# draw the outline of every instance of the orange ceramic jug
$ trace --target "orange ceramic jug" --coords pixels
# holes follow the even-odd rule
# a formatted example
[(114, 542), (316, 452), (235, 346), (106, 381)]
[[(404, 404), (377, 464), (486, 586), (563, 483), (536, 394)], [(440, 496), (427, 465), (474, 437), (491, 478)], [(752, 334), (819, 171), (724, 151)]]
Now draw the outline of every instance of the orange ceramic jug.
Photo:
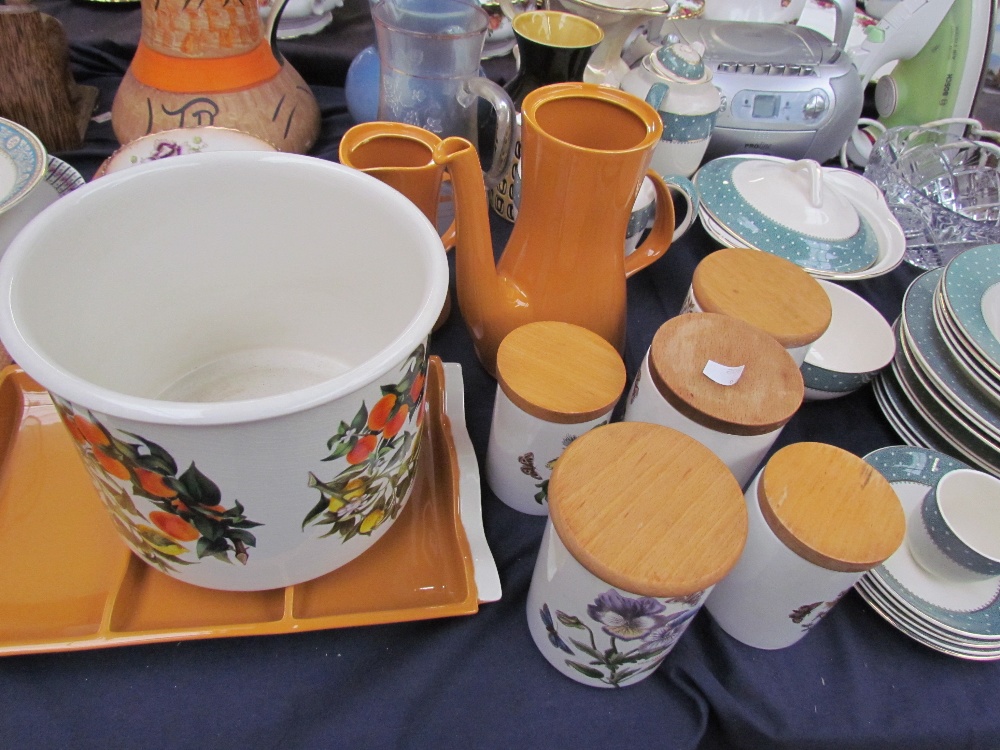
[[(446, 138), (435, 153), (435, 160), (448, 166), (454, 187), (457, 225), (456, 280), (459, 306), (480, 360), (490, 374), (495, 373), (496, 351), (505, 335), (523, 324), (543, 320), (568, 322), (593, 330), (622, 352), (625, 341), (626, 315), (626, 278), (665, 254), (675, 234), (673, 204), (665, 181), (647, 168), (663, 129), (659, 115), (649, 104), (623, 91), (584, 83), (561, 83), (538, 88), (524, 99), (521, 110), (522, 188), (519, 212), (512, 233), (498, 265), (494, 261), (482, 174), (474, 147), (462, 138)], [(632, 255), (625, 257), (623, 246), (631, 211), (643, 178), (648, 175), (656, 189), (656, 218), (648, 236)]]
[[(432, 223), (436, 225), (445, 170), (444, 166), (436, 163), (433, 158), (434, 150), (441, 142), (440, 137), (425, 129), (406, 123), (374, 121), (355, 125), (346, 132), (340, 141), (338, 154), (340, 163), (366, 173), (389, 185), (404, 195), (421, 210)], [(451, 309), (450, 293), (434, 326), (434, 331), (446, 321)], [(445, 249), (449, 249), (454, 239), (454, 223), (442, 239)]]
[(318, 137), (320, 117), (316, 99), (300, 75), (273, 50), (275, 25), (285, 2), (276, 2), (265, 25), (261, 20), (257, 2), (232, 2), (228, 0), (141, 0), (142, 30), (138, 48), (116, 94), (112, 109), (112, 122), (115, 135), (123, 145), (140, 136), (172, 128), (212, 125), (238, 129), (263, 139), (283, 151), (305, 153)]

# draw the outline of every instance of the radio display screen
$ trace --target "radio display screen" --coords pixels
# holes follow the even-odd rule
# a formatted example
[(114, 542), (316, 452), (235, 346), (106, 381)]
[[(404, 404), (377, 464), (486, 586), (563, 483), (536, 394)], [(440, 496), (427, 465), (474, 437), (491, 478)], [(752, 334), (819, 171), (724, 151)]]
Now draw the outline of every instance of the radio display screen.
[(780, 101), (780, 97), (776, 95), (758, 95), (754, 97), (752, 108), (752, 118), (756, 119), (763, 118), (774, 118), (778, 113)]

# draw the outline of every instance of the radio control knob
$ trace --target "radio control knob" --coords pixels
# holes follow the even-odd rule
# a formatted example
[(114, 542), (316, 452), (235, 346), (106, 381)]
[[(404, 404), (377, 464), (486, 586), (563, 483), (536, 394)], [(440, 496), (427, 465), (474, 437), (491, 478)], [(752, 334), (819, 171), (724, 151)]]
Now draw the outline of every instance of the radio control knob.
[(825, 97), (819, 92), (814, 92), (808, 98), (802, 109), (805, 120), (817, 120), (827, 109), (827, 102)]

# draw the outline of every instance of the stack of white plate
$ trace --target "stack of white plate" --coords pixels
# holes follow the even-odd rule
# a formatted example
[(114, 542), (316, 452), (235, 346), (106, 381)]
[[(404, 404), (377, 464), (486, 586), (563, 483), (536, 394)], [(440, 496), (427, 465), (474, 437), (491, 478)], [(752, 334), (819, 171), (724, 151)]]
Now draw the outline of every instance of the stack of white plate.
[[(982, 661), (1000, 659), (1000, 582), (993, 580), (962, 582), (949, 581), (929, 573), (916, 563), (905, 541), (900, 549), (882, 564), (865, 574), (855, 587), (864, 600), (881, 616), (912, 639), (935, 650), (961, 658)], [(898, 495), (908, 521), (927, 493), (947, 472), (967, 466), (954, 458), (926, 448), (907, 446), (894, 446), (877, 450), (865, 457), (866, 461), (884, 475)]]
[(874, 383), (879, 406), (898, 433), (909, 442), (949, 453), (983, 470), (1000, 475), (1000, 339), (1000, 245), (975, 247), (955, 257), (946, 267), (927, 272), (913, 281), (904, 297), (901, 313), (895, 324), (898, 351), (891, 367), (883, 371)]
[[(836, 281), (851, 281), (873, 278), (892, 271), (902, 262), (906, 248), (905, 237), (878, 187), (862, 176), (847, 170), (825, 167), (821, 168), (824, 191), (841, 200), (857, 214), (857, 232), (838, 239), (823, 238), (819, 233), (831, 219), (840, 218), (837, 211), (824, 213), (823, 206), (813, 203), (807, 211), (795, 210), (768, 212), (759, 210), (766, 193), (776, 186), (762, 180), (734, 179), (734, 171), (746, 173), (764, 163), (790, 165), (803, 163), (777, 157), (761, 156), (729, 156), (712, 160), (700, 168), (693, 179), (699, 193), (699, 217), (706, 232), (724, 247), (750, 248), (772, 253), (792, 261), (816, 277)], [(789, 178), (786, 185), (778, 185), (791, 191), (807, 184), (799, 178)], [(811, 226), (808, 214), (817, 218)]]

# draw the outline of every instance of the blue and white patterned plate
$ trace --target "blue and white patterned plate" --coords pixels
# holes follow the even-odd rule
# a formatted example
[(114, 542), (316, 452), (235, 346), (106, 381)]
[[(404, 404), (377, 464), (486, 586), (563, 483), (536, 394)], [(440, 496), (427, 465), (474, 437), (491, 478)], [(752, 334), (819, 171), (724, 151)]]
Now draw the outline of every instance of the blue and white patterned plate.
[(945, 267), (941, 290), (954, 321), (976, 349), (990, 361), (995, 369), (1000, 370), (1000, 270), (1000, 245), (983, 245), (968, 250), (955, 257)]
[(1000, 658), (1000, 642), (967, 634), (961, 635), (947, 630), (924, 618), (917, 612), (894, 600), (892, 596), (873, 586), (868, 579), (863, 578), (855, 585), (856, 590), (876, 613), (903, 633), (919, 643), (942, 653), (968, 660), (979, 661), (992, 661)]
[(902, 395), (923, 421), (944, 442), (947, 453), (960, 456), (985, 471), (1000, 474), (1000, 441), (994, 436), (980, 430), (969, 422), (965, 414), (958, 412), (932, 383), (920, 378), (913, 364), (905, 342), (900, 341), (897, 357), (891, 367), (897, 385)]
[(47, 168), (47, 155), (42, 143), (31, 131), (12, 121), (0, 117), (0, 213), (22, 200), (45, 175)]
[[(928, 573), (914, 561), (905, 542), (900, 549), (882, 564), (865, 574), (863, 580), (928, 622), (954, 633), (980, 639), (1000, 639), (1000, 581), (978, 581), (959, 583), (938, 578)], [(933, 450), (910, 446), (893, 446), (874, 451), (863, 458), (888, 480), (898, 496), (909, 524), (912, 513), (945, 473), (956, 469), (969, 467), (956, 459)]]
[(995, 371), (992, 364), (972, 345), (958, 326), (940, 291), (940, 282), (934, 298), (933, 307), (934, 321), (944, 340), (950, 348), (958, 363), (969, 371), (970, 376), (977, 380), (1000, 404), (1000, 372)]
[(901, 315), (901, 336), (920, 371), (938, 389), (944, 393), (948, 401), (968, 416), (967, 420), (1000, 439), (1000, 406), (990, 392), (985, 389), (956, 358), (935, 323), (932, 306), (943, 269), (933, 269), (914, 280), (905, 293)]
[(714, 159), (700, 168), (693, 178), (701, 199), (701, 209), (706, 212), (729, 234), (741, 239), (746, 245), (781, 256), (808, 270), (830, 273), (856, 273), (872, 267), (880, 257), (879, 239), (869, 221), (859, 210), (859, 227), (855, 233), (843, 239), (828, 239), (800, 232), (766, 215), (749, 203), (734, 183), (733, 170), (747, 161), (759, 161), (760, 157), (731, 156)]

